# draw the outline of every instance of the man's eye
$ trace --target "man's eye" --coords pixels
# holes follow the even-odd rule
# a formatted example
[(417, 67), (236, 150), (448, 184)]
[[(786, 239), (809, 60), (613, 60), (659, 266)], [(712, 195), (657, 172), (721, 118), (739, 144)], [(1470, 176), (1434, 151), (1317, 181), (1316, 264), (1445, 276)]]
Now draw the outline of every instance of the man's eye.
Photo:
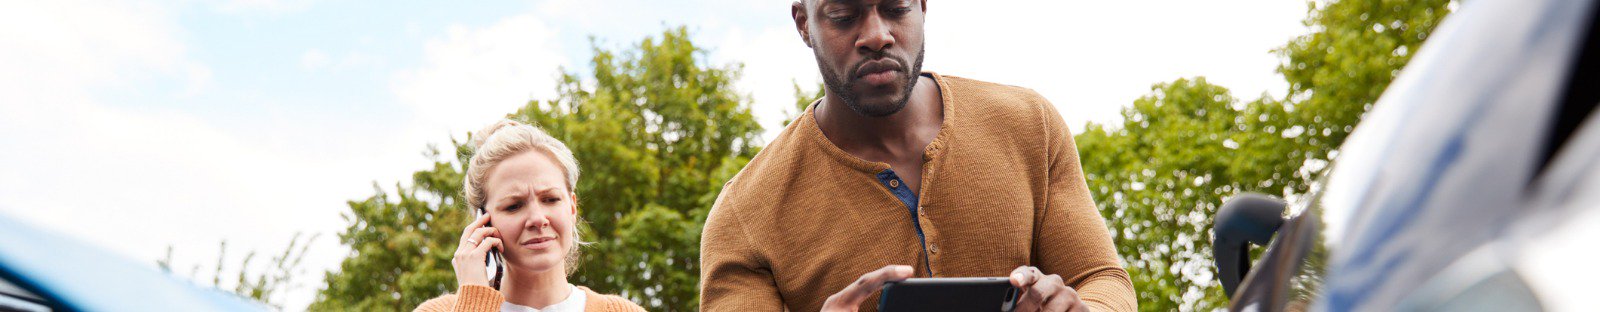
[(853, 21), (856, 17), (853, 15), (842, 15), (840, 16), (830, 16), (829, 18), (831, 22), (836, 23), (847, 23)]
[(550, 198), (545, 198), (541, 200), (542, 202), (547, 203), (556, 203), (561, 201), (561, 198), (557, 197), (548, 197)]

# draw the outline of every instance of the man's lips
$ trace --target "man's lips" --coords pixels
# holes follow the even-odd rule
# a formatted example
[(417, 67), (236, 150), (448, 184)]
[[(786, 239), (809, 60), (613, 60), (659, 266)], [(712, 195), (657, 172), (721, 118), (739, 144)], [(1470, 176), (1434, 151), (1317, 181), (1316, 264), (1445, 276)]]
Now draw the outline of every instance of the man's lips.
[(891, 58), (883, 58), (883, 59), (868, 61), (863, 63), (855, 72), (855, 77), (865, 82), (870, 85), (879, 85), (891, 83), (897, 78), (896, 72), (903, 71), (902, 67), (898, 62)]

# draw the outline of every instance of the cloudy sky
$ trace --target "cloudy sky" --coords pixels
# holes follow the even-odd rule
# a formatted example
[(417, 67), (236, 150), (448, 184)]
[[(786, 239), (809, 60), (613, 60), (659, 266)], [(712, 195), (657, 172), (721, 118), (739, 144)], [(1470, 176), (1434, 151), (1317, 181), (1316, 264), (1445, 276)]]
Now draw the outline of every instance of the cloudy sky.
[[(431, 161), (421, 153), (428, 144), (443, 144), (500, 117), (530, 100), (551, 97), (558, 68), (586, 71), (591, 35), (603, 47), (618, 48), (676, 25), (688, 26), (696, 43), (708, 48), (712, 64), (744, 63), (740, 91), (749, 93), (764, 125), (776, 129), (792, 100), (791, 81), (810, 87), (818, 81), (814, 60), (793, 30), (786, 0), (617, 1), (613, 0), (476, 1), (468, 5), (423, 1), (197, 0), (158, 1), (0, 0), (0, 217), (21, 219), (152, 264), (172, 245), (180, 270), (199, 265), (209, 273), (221, 240), (228, 240), (231, 259), (248, 250), (276, 253), (295, 232), (322, 233), (307, 259), (313, 272), (334, 268), (347, 251), (336, 242), (346, 201), (371, 195), (376, 182), (388, 189)], [(1269, 51), (1304, 31), (1305, 2), (1292, 0), (934, 1), (928, 4), (926, 70), (1033, 88), (1054, 102), (1070, 125), (1118, 121), (1117, 111), (1159, 82), (1203, 75), (1245, 98), (1282, 93), (1286, 86), (1273, 70), (1279, 60)], [(306, 285), (283, 298), (293, 310), (308, 304), (322, 274), (301, 276)]]

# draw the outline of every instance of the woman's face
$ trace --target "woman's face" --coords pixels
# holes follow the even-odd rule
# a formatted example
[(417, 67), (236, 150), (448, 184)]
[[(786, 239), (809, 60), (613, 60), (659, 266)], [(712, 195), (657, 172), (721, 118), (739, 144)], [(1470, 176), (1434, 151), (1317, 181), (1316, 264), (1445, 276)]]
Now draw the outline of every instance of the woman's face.
[(563, 169), (554, 158), (541, 151), (533, 150), (505, 159), (489, 171), (485, 184), (487, 200), (485, 208), (488, 212), (490, 224), (498, 230), (505, 247), (502, 252), (507, 263), (515, 270), (543, 271), (553, 269), (564, 270), (564, 260), (569, 250), (576, 242), (575, 228), (576, 202), (575, 194), (568, 189)]

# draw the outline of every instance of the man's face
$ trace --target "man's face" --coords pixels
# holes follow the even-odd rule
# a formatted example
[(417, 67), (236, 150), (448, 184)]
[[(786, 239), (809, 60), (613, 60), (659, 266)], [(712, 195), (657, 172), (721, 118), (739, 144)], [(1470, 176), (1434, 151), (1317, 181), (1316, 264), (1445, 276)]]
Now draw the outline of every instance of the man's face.
[(828, 91), (842, 100), (851, 109), (864, 116), (881, 117), (894, 114), (905, 106), (919, 73), (923, 57), (923, 44), (924, 0), (804, 0), (795, 4), (795, 19), (801, 34), (813, 50)]

